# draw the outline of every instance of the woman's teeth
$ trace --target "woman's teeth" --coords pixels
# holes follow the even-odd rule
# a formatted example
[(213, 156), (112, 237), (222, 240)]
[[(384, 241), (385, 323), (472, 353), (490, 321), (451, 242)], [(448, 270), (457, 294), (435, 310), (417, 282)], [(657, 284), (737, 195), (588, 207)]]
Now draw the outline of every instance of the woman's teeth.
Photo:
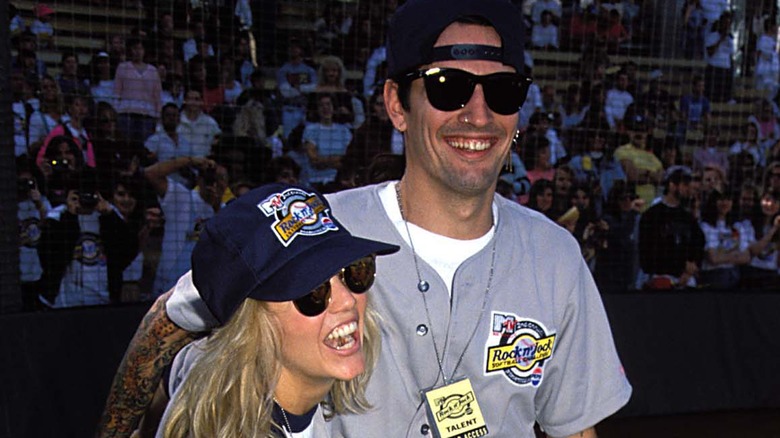
[(327, 336), (326, 340), (328, 345), (338, 350), (346, 349), (352, 347), (356, 341), (355, 337), (353, 335), (356, 331), (358, 327), (358, 323), (354, 321), (336, 328)]

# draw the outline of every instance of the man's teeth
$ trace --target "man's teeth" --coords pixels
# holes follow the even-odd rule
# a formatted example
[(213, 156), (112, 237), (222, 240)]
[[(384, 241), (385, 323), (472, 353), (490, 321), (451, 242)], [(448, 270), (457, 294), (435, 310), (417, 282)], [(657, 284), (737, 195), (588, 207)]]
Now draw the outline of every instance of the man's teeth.
[(456, 148), (477, 151), (487, 150), (490, 146), (490, 142), (482, 140), (451, 140), (447, 142), (452, 146)]
[(358, 323), (354, 321), (334, 329), (327, 337), (327, 339), (332, 346), (337, 349), (344, 349), (352, 347), (356, 341), (353, 335), (356, 331), (358, 327)]

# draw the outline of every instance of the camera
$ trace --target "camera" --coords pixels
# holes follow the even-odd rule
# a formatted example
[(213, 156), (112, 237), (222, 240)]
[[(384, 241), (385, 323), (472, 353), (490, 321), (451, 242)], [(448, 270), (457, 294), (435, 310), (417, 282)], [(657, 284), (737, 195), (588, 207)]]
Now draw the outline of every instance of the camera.
[(18, 189), (19, 193), (26, 193), (36, 188), (36, 184), (34, 180), (25, 178), (22, 178), (17, 181), (18, 185)]
[(98, 205), (99, 199), (97, 193), (85, 191), (79, 191), (78, 196), (79, 203), (81, 208), (87, 210), (93, 209)]
[(69, 169), (69, 160), (65, 159), (59, 159), (61, 160), (53, 159), (48, 163), (51, 165), (52, 170), (56, 172), (61, 171), (68, 171)]

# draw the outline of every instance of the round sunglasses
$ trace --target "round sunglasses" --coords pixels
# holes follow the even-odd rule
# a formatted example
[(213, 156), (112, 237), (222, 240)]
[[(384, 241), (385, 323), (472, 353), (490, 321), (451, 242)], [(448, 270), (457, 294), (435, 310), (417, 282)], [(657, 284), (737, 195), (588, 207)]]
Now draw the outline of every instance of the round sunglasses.
[(404, 76), (405, 80), (412, 81), (418, 78), (423, 78), (426, 92), (429, 101), (433, 107), (441, 111), (454, 111), (464, 107), (470, 100), (477, 84), (481, 84), (487, 105), (494, 112), (503, 115), (511, 115), (517, 113), (524, 102), (533, 79), (519, 73), (501, 72), (485, 75), (476, 75), (459, 69), (434, 67), (424, 70), (413, 71)]
[[(360, 259), (340, 270), (338, 274), (340, 281), (353, 293), (361, 294), (365, 292), (373, 285), (376, 271), (375, 256), (371, 255)], [(301, 314), (309, 317), (313, 317), (319, 315), (325, 311), (329, 305), (332, 291), (329, 278), (323, 283), (308, 294), (292, 301)]]

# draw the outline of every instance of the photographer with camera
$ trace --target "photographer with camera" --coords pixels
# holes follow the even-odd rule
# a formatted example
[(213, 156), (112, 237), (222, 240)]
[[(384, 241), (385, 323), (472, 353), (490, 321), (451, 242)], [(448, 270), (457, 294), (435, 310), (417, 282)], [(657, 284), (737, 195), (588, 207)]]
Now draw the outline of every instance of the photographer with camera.
[(76, 142), (70, 137), (66, 136), (59, 136), (51, 139), (43, 160), (37, 165), (45, 179), (46, 193), (48, 198), (54, 207), (58, 206), (66, 202), (67, 189), (66, 185), (71, 174), (79, 172), (83, 167), (83, 157)]
[(38, 251), (42, 272), (39, 291), (41, 303), (47, 307), (65, 307), (106, 304), (110, 303), (107, 271), (108, 259), (128, 250), (124, 244), (128, 239), (127, 228), (113, 206), (99, 194), (95, 172), (89, 169), (70, 173), (67, 178), (65, 203), (53, 209), (43, 223)]
[(19, 238), (20, 278), (21, 282), (23, 310), (28, 311), (37, 309), (37, 283), (40, 278), (42, 270), (39, 260), (37, 248), (41, 234), (40, 229), (41, 223), (47, 216), (51, 209), (51, 205), (46, 197), (39, 191), (40, 184), (43, 180), (43, 175), (32, 166), (26, 156), (21, 156), (16, 158), (17, 180), (17, 196), (18, 202), (17, 215), (19, 226)]
[[(225, 167), (219, 165), (211, 159), (200, 157), (178, 157), (170, 160), (159, 162), (145, 169), (144, 174), (158, 198), (164, 219), (164, 231), (160, 259), (152, 292), (154, 298), (171, 288), (181, 275), (190, 270), (190, 256), (203, 226), (220, 208), (229, 183), (228, 173)], [(170, 177), (186, 167), (198, 169), (197, 186), (193, 189), (188, 189)]]
[(96, 167), (95, 155), (92, 142), (88, 133), (84, 125), (85, 120), (89, 113), (89, 98), (84, 95), (75, 94), (73, 95), (66, 95), (67, 115), (63, 116), (61, 124), (55, 127), (50, 131), (36, 157), (36, 162), (40, 167), (44, 162), (48, 149), (54, 139), (61, 136), (70, 137), (77, 145), (82, 157), (84, 163), (89, 167)]

